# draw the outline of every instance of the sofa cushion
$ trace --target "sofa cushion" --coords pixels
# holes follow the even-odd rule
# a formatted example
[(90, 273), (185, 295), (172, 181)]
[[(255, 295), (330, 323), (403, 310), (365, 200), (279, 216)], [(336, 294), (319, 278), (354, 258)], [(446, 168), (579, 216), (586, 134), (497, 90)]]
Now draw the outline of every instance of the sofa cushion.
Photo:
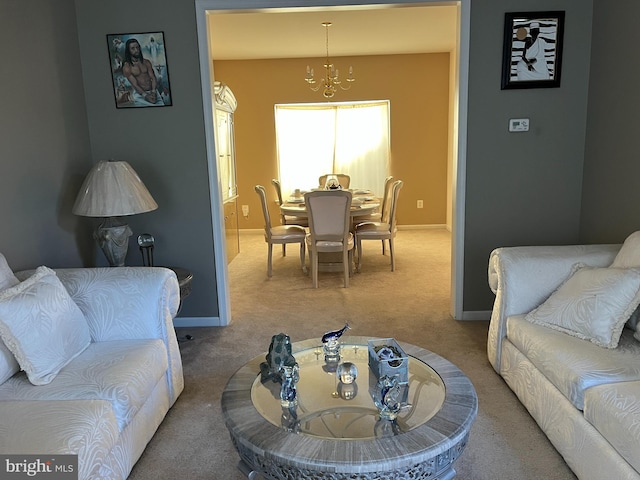
[(584, 408), (584, 418), (595, 427), (633, 468), (640, 472), (640, 382), (625, 382), (599, 386), (587, 389), (585, 393)]
[(542, 304), (527, 314), (526, 319), (531, 322), (561, 331), (565, 333), (594, 343), (602, 347), (615, 348), (625, 324), (640, 303), (640, 269), (624, 268), (599, 268), (576, 264), (574, 273)]
[(24, 373), (17, 374), (0, 386), (0, 401), (7, 400), (108, 400), (111, 404), (121, 432), (140, 409), (168, 368), (166, 349), (161, 339), (136, 339), (93, 343), (80, 355), (63, 368), (52, 382), (47, 385), (35, 387), (29, 383)]
[(49, 455), (62, 454), (79, 454), (78, 478), (90, 478), (90, 474), (95, 467), (104, 463), (119, 437), (118, 426), (110, 402), (102, 400), (62, 400), (58, 401), (3, 401), (0, 410), (0, 451), (4, 454), (45, 454)]
[(640, 380), (640, 343), (634, 340), (632, 332), (627, 329), (623, 330), (617, 349), (604, 349), (590, 342), (576, 338), (555, 330), (526, 321), (523, 315), (515, 315), (507, 318), (507, 337), (534, 365), (559, 390), (571, 401), (576, 408), (582, 410), (584, 403), (584, 393), (587, 388), (605, 383)]
[(71, 298), (53, 270), (40, 266), (33, 275), (19, 284), (0, 292), (0, 336), (34, 385), (45, 385), (52, 381), (60, 370), (87, 347), (91, 340), (89, 329), (83, 314)]

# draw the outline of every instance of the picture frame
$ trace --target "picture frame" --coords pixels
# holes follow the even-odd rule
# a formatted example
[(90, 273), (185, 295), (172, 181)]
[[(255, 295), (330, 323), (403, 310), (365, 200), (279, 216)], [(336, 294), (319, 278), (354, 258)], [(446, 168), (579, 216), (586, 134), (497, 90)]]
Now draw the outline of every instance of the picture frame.
[(117, 108), (160, 107), (172, 105), (172, 100), (168, 70), (164, 31), (152, 32), (117, 34), (107, 34), (107, 42), (115, 103)]
[(501, 89), (546, 88), (560, 87), (565, 11), (543, 11), (541, 12), (510, 12), (505, 14), (502, 76)]

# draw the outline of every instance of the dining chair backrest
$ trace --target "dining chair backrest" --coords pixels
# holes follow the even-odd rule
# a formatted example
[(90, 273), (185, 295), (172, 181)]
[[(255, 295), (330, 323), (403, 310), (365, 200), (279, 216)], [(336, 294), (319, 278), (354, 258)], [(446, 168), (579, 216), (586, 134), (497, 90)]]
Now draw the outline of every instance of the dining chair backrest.
[(403, 180), (397, 180), (392, 183), (390, 200), (391, 204), (389, 210), (389, 219), (384, 223), (389, 223), (390, 227), (390, 231), (392, 235), (396, 228), (396, 214), (398, 203), (399, 193), (403, 185)]
[(272, 183), (276, 191), (277, 196), (279, 205), (282, 205), (283, 203), (282, 193), (280, 181), (276, 179), (272, 179)]
[(323, 241), (345, 241), (349, 234), (350, 220), (350, 213), (352, 198), (351, 192), (344, 190), (323, 190), (304, 193), (304, 197), (309, 219), (309, 228), (312, 242)]
[(265, 224), (265, 232), (268, 237), (272, 236), (271, 235), (271, 230), (272, 226), (269, 212), (265, 188), (261, 185), (256, 185), (255, 190), (259, 197), (260, 197), (261, 203)]
[(390, 206), (390, 198), (392, 194), (393, 176), (388, 176), (385, 180), (382, 200), (381, 207), (381, 221), (387, 223), (388, 223), (389, 214)]
[[(278, 203), (280, 206), (283, 204), (283, 200), (281, 186), (280, 181), (277, 179), (272, 179), (272, 183), (275, 189), (278, 201)], [(286, 218), (284, 214), (281, 213), (280, 217), (281, 223), (283, 225), (287, 224)]]
[[(344, 189), (348, 189), (350, 185), (350, 176), (346, 174), (335, 174), (335, 176), (337, 176), (340, 186)], [(324, 174), (326, 175), (321, 175), (319, 178), (319, 187), (321, 188), (325, 188), (326, 181), (329, 174)]]

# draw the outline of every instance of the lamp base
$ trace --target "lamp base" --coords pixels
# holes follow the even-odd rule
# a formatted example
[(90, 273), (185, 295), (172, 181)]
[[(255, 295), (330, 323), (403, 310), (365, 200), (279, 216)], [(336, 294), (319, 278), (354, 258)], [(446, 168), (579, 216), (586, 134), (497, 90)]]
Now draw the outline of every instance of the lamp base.
[(128, 225), (111, 217), (107, 217), (96, 229), (94, 233), (94, 237), (101, 248), (105, 256), (109, 262), (110, 266), (124, 266), (126, 256), (128, 249), (129, 238), (132, 234), (132, 231)]

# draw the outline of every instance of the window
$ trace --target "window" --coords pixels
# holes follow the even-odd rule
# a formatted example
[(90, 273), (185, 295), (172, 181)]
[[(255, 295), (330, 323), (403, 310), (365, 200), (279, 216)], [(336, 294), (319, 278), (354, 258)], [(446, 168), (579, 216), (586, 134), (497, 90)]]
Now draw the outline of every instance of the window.
[(330, 173), (342, 173), (350, 175), (352, 188), (367, 189), (382, 197), (384, 180), (389, 174), (389, 101), (376, 101), (374, 102), (275, 105), (276, 138), (279, 174), (284, 198), (288, 197), (295, 188), (309, 190), (318, 187), (318, 176)]

